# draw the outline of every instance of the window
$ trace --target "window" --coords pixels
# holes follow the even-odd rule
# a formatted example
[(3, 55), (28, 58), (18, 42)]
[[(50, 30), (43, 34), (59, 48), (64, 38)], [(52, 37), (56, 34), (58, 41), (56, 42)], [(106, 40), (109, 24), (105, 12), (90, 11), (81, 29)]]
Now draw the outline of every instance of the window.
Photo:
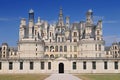
[(30, 70), (33, 70), (34, 66), (33, 68), (33, 62), (30, 62)]
[(107, 63), (105, 60), (104, 65), (104, 69), (107, 69), (108, 68)]
[(77, 46), (74, 46), (74, 52), (77, 52)]
[(92, 69), (96, 69), (96, 62), (94, 60), (92, 63)]
[(62, 42), (64, 42), (64, 37), (62, 37)]
[(77, 39), (74, 39), (74, 42), (77, 42)]
[(9, 62), (9, 70), (12, 70), (13, 68), (13, 62)]
[(77, 32), (74, 32), (74, 37), (77, 37)]
[(0, 62), (0, 71), (2, 68), (2, 62)]
[(37, 30), (35, 30), (35, 36), (37, 34)]
[(97, 44), (95, 44), (95, 51), (97, 51)]
[(3, 47), (3, 50), (5, 50), (5, 47)]
[(98, 38), (97, 36), (97, 40), (100, 40), (99, 36)]
[(55, 46), (55, 52), (58, 52), (58, 46)]
[(83, 64), (83, 69), (86, 69), (86, 61), (84, 61)]
[(64, 46), (64, 52), (67, 52), (67, 46)]
[(77, 58), (77, 54), (74, 54), (74, 58)]
[(60, 48), (60, 52), (63, 52), (63, 49), (61, 45)]
[(50, 33), (50, 38), (51, 36), (51, 31)]
[(36, 50), (37, 52), (37, 47)]
[(114, 68), (117, 69), (118, 69), (118, 62), (116, 62), (118, 61), (114, 62)]
[(23, 62), (20, 62), (20, 70), (23, 70)]
[(101, 51), (101, 45), (99, 43), (99, 51)]
[(45, 69), (44, 68), (44, 62), (41, 62), (41, 70)]
[(51, 62), (48, 62), (48, 68), (50, 71), (51, 67)]
[(72, 52), (72, 46), (70, 46), (70, 52)]
[(115, 49), (117, 49), (117, 46), (115, 46)]
[(76, 62), (73, 62), (73, 70), (77, 69), (76, 68)]
[(58, 37), (58, 42), (60, 42), (60, 37)]
[(101, 34), (100, 33), (98, 29), (97, 31), (97, 35)]

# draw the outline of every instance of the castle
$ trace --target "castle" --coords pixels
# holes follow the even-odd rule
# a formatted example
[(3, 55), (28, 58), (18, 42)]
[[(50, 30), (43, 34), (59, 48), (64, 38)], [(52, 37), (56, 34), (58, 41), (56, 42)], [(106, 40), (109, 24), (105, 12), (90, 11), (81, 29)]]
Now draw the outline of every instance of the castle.
[(93, 12), (92, 10), (88, 10), (86, 14), (86, 19), (87, 20), (74, 23), (70, 23), (70, 17), (67, 16), (64, 20), (64, 18), (62, 8), (60, 8), (60, 10), (57, 23), (51, 24), (50, 24), (46, 21), (41, 20), (38, 16), (38, 20), (35, 24), (34, 15), (34, 11), (31, 9), (29, 12), (29, 16), (28, 23), (27, 23), (25, 18), (22, 18), (20, 23), (19, 32), (19, 39), (17, 48), (15, 48), (9, 47), (7, 43), (3, 43), (1, 47), (0, 48), (0, 73), (120, 73), (120, 50), (119, 43), (114, 43), (109, 47), (105, 47), (105, 42), (103, 38), (102, 25), (102, 20), (98, 20), (97, 24), (94, 24), (93, 19)]

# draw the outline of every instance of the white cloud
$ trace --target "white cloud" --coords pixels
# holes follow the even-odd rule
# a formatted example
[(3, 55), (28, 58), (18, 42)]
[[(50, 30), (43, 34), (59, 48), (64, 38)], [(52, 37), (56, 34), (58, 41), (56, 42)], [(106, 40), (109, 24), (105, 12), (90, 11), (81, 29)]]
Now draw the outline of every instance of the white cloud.
[(103, 39), (104, 39), (107, 46), (109, 46), (114, 42), (120, 42), (120, 35), (111, 35), (109, 36), (104, 36)]
[(1, 21), (16, 21), (20, 19), (18, 18), (5, 18), (1, 17), (0, 20)]
[(0, 21), (8, 21), (10, 19), (6, 18), (0, 18)]

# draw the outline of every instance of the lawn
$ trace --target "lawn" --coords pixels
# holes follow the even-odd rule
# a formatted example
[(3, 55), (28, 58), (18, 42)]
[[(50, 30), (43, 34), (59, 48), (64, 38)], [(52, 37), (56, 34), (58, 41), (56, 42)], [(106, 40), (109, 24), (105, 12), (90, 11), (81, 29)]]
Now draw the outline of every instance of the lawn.
[(43, 80), (49, 76), (50, 75), (42, 74), (0, 74), (0, 80)]
[(82, 79), (83, 80), (120, 80), (120, 74), (82, 74), (84, 75), (80, 74), (82, 75), (75, 75), (78, 77)]

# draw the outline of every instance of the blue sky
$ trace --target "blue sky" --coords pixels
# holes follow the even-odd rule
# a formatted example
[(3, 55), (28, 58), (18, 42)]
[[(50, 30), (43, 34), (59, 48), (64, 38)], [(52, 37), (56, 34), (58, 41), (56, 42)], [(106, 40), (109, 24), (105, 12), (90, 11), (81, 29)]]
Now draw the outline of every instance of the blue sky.
[(4, 43), (2, 42), (6, 42), (11, 46), (16, 46), (17, 44), (19, 34), (19, 30), (20, 18), (24, 18), (28, 19), (28, 13), (29, 9), (33, 9), (35, 13), (35, 17), (37, 21), (37, 17), (39, 16), (42, 18), (40, 19), (46, 20), (50, 23), (54, 22), (54, 21), (58, 20), (58, 18), (59, 8), (62, 7), (63, 9), (64, 17), (66, 16), (70, 16), (70, 21), (73, 22), (77, 22), (83, 20), (85, 21), (85, 14), (87, 10), (92, 9), (94, 13), (94, 16), (95, 24), (98, 19), (103, 19), (103, 35), (105, 40), (107, 41), (106, 44), (109, 45), (114, 41), (120, 41), (120, 0), (0, 0), (0, 37), (0, 44)]

